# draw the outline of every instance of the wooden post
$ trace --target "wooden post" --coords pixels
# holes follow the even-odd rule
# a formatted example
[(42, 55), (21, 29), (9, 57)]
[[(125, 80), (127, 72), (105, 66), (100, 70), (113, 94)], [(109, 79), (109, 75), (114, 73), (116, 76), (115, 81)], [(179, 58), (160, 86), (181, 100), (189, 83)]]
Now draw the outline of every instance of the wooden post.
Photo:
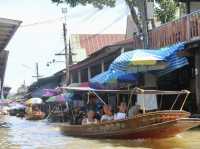
[(90, 80), (91, 76), (91, 70), (89, 66), (88, 68), (88, 82)]
[(186, 21), (186, 37), (188, 41), (190, 40), (191, 36), (190, 22), (190, 20), (191, 16), (189, 15), (188, 14)]
[(125, 49), (123, 48), (121, 48), (121, 53), (124, 53), (125, 51)]
[(145, 113), (145, 95), (143, 94), (144, 95), (142, 103), (142, 109), (144, 115)]
[(104, 62), (102, 59), (101, 66), (101, 72), (104, 72), (105, 71)]
[(79, 69), (78, 74), (78, 83), (81, 83), (81, 73)]
[(196, 96), (197, 110), (199, 114), (200, 112), (200, 48), (198, 49), (196, 49), (195, 56), (195, 83), (196, 81), (195, 86), (196, 92)]
[(73, 75), (70, 75), (70, 83), (73, 83)]

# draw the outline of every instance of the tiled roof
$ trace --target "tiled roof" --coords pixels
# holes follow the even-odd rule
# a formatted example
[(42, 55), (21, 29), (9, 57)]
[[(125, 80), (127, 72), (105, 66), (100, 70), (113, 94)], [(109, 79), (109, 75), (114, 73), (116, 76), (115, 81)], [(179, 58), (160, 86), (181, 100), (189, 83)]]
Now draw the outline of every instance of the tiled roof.
[[(105, 46), (114, 44), (125, 39), (125, 35), (123, 34), (81, 34), (75, 35), (71, 35), (72, 41), (76, 41), (76, 43), (72, 42), (72, 44), (76, 44), (75, 48), (81, 48), (85, 49), (86, 53), (86, 55), (89, 55), (95, 52)], [(72, 39), (77, 38), (74, 40)]]

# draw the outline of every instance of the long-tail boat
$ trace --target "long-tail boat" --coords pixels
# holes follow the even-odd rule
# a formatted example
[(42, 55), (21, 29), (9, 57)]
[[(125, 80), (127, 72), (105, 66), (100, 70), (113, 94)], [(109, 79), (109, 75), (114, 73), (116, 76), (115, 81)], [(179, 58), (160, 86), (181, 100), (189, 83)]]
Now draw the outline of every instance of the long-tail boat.
[[(114, 139), (126, 139), (149, 138), (165, 138), (172, 137), (178, 134), (196, 126), (200, 125), (200, 119), (196, 118), (189, 118), (190, 113), (182, 110), (186, 100), (190, 92), (186, 90), (180, 91), (168, 91), (148, 90), (144, 90), (136, 88), (131, 91), (127, 90), (128, 91), (116, 90), (97, 90), (89, 88), (80, 88), (72, 87), (66, 89), (70, 90), (79, 91), (87, 91), (96, 95), (101, 100), (102, 100), (96, 92), (118, 93), (122, 93), (139, 94), (145, 94), (168, 95), (178, 95), (172, 106), (170, 110), (163, 110), (151, 112), (146, 112), (144, 106), (142, 107), (143, 113), (135, 115), (134, 117), (121, 120), (115, 120), (104, 122), (100, 122), (96, 124), (80, 125), (71, 125), (64, 123), (59, 125), (61, 131), (66, 134), (72, 136), (76, 137), (99, 138), (103, 139), (107, 138)], [(177, 100), (180, 95), (185, 95), (185, 97), (180, 110), (173, 110), (174, 105), (177, 101)]]

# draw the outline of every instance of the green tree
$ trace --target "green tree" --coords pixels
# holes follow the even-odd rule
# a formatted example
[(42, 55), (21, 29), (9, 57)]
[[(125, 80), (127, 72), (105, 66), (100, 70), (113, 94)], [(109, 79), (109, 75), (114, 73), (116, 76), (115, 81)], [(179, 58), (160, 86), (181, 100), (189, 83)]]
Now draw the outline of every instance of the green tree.
[(161, 23), (165, 23), (173, 20), (174, 18), (175, 20), (176, 15), (176, 11), (178, 7), (178, 2), (177, 2), (173, 0), (157, 0), (158, 4), (158, 7), (156, 7), (155, 12), (155, 14), (157, 17), (161, 22)]

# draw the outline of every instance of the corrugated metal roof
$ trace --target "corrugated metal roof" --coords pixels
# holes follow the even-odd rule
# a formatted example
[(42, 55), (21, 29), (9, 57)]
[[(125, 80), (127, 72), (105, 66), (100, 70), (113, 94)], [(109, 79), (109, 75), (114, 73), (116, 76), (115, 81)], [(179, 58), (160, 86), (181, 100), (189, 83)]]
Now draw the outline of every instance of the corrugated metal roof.
[(2, 18), (0, 18), (0, 79), (2, 80), (4, 79), (4, 75), (7, 61), (8, 53), (9, 52), (4, 50), (12, 37), (21, 23), (21, 21), (13, 20)]
[(21, 21), (13, 20), (2, 18), (0, 18), (0, 51), (4, 49), (5, 49), (5, 48), (15, 32), (21, 23)]
[[(142, 46), (137, 44), (135, 45), (136, 40), (138, 40), (139, 43), (141, 44), (141, 40), (140, 42), (139, 39), (131, 38), (128, 39), (124, 40), (121, 40), (113, 44), (103, 46), (100, 50), (99, 48), (96, 52), (94, 52), (88, 57), (78, 62), (78, 63), (71, 66), (70, 65), (70, 70), (78, 69), (82, 67), (83, 67), (89, 63), (96, 61), (96, 59), (98, 59), (103, 56), (103, 57), (106, 55), (102, 54), (98, 54), (99, 52), (107, 54), (106, 53), (108, 54), (107, 52), (103, 52), (107, 49), (113, 47), (123, 46), (126, 45), (130, 45), (134, 47), (142, 47)], [(109, 53), (111, 52), (111, 53), (117, 50), (109, 50)]]
[(90, 55), (95, 52), (102, 48), (102, 47), (113, 44), (125, 39), (125, 35), (123, 34), (73, 34), (75, 35), (71, 35), (71, 40), (75, 42), (72, 42), (72, 48), (75, 47), (73, 48), (85, 49), (86, 54), (87, 56)]

